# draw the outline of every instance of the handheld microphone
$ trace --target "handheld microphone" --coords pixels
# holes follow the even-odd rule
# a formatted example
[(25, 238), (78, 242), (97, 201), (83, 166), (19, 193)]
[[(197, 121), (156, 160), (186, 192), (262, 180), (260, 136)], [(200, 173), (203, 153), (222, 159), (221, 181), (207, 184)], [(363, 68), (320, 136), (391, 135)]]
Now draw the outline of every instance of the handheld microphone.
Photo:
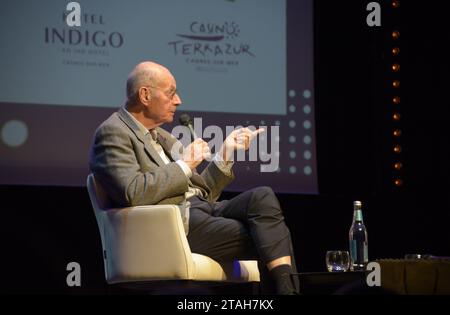
[(195, 132), (192, 123), (192, 121), (189, 115), (184, 113), (180, 115), (179, 120), (180, 124), (187, 127), (189, 130), (191, 136), (191, 140), (193, 141), (198, 138), (198, 137)]

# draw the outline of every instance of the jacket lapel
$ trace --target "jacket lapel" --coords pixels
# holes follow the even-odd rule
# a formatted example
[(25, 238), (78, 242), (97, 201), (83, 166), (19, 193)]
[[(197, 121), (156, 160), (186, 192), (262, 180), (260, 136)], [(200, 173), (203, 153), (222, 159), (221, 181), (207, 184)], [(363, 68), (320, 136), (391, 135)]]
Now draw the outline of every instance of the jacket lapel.
[(118, 112), (119, 117), (133, 132), (139, 141), (140, 141), (144, 144), (144, 148), (146, 152), (154, 162), (161, 166), (165, 165), (164, 161), (161, 158), (158, 153), (153, 147), (150, 142), (149, 138), (144, 136), (139, 128), (136, 124), (129, 116), (122, 107), (121, 107)]
[[(157, 127), (156, 129), (157, 133), (157, 140), (158, 142), (164, 150), (167, 156), (170, 160), (174, 161), (180, 158), (181, 150), (175, 151), (174, 145), (179, 142), (178, 141), (178, 140), (168, 132), (161, 128)], [(174, 149), (174, 152), (172, 152), (172, 149)], [(179, 149), (181, 149), (181, 145)]]

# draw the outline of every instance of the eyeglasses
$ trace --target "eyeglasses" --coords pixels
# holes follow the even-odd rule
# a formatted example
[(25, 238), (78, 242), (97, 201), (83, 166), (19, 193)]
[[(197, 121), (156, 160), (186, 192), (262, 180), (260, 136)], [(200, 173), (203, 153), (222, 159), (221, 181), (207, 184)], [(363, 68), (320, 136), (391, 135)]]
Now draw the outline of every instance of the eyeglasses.
[(165, 91), (161, 88), (153, 86), (148, 86), (148, 87), (158, 90), (162, 91), (165, 96), (170, 100), (173, 100), (177, 94), (177, 89), (175, 89), (171, 92)]

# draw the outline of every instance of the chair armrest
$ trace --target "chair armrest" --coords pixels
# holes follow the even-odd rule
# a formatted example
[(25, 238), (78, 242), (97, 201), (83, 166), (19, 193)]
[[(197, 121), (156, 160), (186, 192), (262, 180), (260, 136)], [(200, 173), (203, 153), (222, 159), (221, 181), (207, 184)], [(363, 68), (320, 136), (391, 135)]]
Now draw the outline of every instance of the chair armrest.
[(174, 205), (155, 205), (151, 206), (140, 206), (102, 211), (99, 218), (102, 222), (102, 226), (106, 253), (106, 265), (107, 282), (112, 283), (134, 280), (138, 281), (162, 279), (192, 279), (194, 271), (194, 265), (191, 252), (185, 234), (179, 208)]

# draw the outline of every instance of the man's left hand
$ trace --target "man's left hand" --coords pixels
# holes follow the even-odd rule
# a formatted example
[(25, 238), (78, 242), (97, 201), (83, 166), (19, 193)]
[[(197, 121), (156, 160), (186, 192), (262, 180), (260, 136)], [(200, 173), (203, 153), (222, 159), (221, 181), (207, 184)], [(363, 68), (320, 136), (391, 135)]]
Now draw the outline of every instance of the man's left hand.
[(219, 152), (221, 155), (224, 161), (230, 161), (232, 157), (235, 150), (248, 150), (251, 142), (257, 135), (265, 131), (264, 127), (253, 131), (246, 127), (244, 128), (240, 128), (235, 130), (228, 135), (226, 139)]

